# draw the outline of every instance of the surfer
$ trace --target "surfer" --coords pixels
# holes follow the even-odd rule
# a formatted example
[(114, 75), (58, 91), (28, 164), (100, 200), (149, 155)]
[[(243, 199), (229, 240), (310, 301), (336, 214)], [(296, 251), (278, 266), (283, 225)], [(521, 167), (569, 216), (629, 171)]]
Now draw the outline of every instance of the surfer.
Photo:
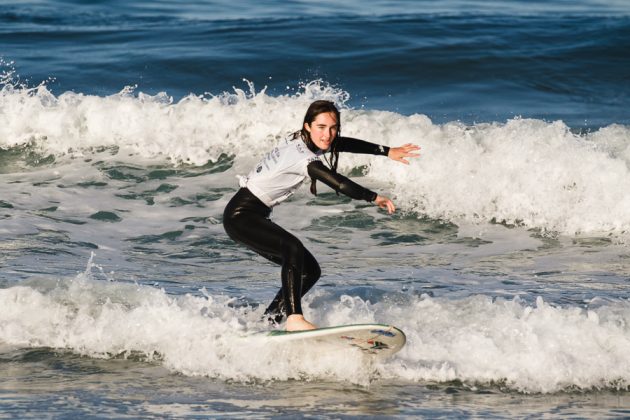
[(419, 147), (411, 144), (391, 148), (348, 137), (340, 137), (341, 125), (340, 112), (332, 101), (319, 100), (312, 103), (307, 110), (301, 130), (292, 134), (267, 154), (259, 164), (246, 176), (240, 178), (240, 188), (224, 209), (223, 222), (227, 234), (235, 241), (244, 245), (269, 260), (281, 266), (281, 288), (265, 312), (271, 323), (280, 323), (287, 315), (286, 330), (293, 331), (317, 328), (304, 318), (301, 306), (301, 299), (319, 279), (321, 272), (318, 262), (297, 237), (269, 219), (273, 207), (290, 197), (307, 177), (311, 178), (310, 192), (316, 196), (316, 182), (321, 181), (336, 191), (355, 199), (372, 202), (392, 214), (396, 209), (391, 200), (372, 191), (337, 173), (339, 152), (380, 155), (386, 156), (393, 160), (408, 164), (405, 158), (418, 156)]

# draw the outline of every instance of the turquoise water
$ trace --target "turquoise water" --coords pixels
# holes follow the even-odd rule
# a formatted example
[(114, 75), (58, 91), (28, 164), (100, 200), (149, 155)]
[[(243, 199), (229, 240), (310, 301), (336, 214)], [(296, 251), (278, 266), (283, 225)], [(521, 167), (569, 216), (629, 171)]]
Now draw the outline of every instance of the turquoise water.
[[(628, 416), (630, 325), (628, 233), (630, 229), (630, 132), (628, 128), (628, 8), (624, 2), (344, 2), (262, 2), (240, 6), (219, 2), (99, 2), (89, 6), (67, 1), (1, 3), (0, 195), (0, 418), (44, 418), (365, 417), (508, 417), (607, 418)], [(315, 198), (303, 187), (290, 201), (274, 209), (273, 219), (299, 236), (320, 262), (324, 276), (303, 302), (307, 316), (320, 326), (366, 322), (392, 323), (407, 332), (408, 345), (392, 359), (370, 361), (349, 353), (335, 358), (314, 349), (299, 352), (259, 340), (262, 311), (279, 287), (279, 269), (229, 240), (220, 223), (224, 206), (238, 187), (236, 175), (245, 174), (280, 137), (298, 128), (308, 103), (321, 97), (336, 101), (342, 109), (343, 133), (390, 146), (415, 141), (423, 153), (407, 167), (380, 157), (342, 155), (339, 169), (359, 183), (393, 198), (399, 211), (391, 217), (367, 203), (352, 201), (323, 188)]]

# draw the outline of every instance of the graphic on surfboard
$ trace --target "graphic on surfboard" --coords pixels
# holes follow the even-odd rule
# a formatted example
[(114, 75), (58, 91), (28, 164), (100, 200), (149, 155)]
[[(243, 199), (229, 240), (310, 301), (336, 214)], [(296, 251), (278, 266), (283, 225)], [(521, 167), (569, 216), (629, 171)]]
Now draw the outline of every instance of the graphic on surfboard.
[(311, 330), (291, 332), (277, 330), (269, 332), (267, 335), (277, 342), (286, 342), (311, 341), (339, 346), (347, 346), (357, 348), (367, 354), (379, 357), (387, 357), (392, 355), (402, 349), (406, 342), (406, 337), (403, 331), (391, 325), (377, 324), (355, 324), (351, 325), (346, 325), (322, 328)]

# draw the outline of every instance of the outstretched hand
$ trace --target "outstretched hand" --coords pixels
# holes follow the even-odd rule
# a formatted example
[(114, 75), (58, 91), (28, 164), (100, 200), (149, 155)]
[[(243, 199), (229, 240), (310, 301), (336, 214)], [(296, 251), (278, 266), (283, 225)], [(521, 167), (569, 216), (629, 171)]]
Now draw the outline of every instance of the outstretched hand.
[(389, 149), (388, 156), (390, 159), (406, 164), (410, 163), (404, 158), (413, 157), (419, 157), (421, 154), (413, 152), (420, 150), (420, 147), (411, 143), (408, 143), (399, 147), (393, 147)]
[(393, 214), (395, 211), (395, 207), (392, 201), (388, 198), (383, 196), (377, 195), (376, 199), (374, 200), (375, 204), (379, 206), (381, 208), (387, 210), (389, 214)]

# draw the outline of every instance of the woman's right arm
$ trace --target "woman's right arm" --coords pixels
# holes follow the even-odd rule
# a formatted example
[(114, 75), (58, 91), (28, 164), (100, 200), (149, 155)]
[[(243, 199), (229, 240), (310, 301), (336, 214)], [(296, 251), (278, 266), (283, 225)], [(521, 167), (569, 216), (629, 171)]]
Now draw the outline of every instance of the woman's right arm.
[(354, 199), (363, 200), (373, 202), (381, 208), (386, 209), (390, 215), (395, 211), (395, 206), (389, 198), (381, 196), (370, 190), (354, 182), (348, 178), (333, 171), (327, 168), (321, 161), (317, 160), (308, 164), (307, 168), (309, 176), (324, 183), (336, 191), (340, 192)]
[(375, 201), (377, 197), (376, 193), (356, 183), (348, 178), (329, 169), (320, 160), (316, 160), (308, 164), (307, 168), (309, 177), (322, 182), (334, 190), (354, 199), (371, 202)]

